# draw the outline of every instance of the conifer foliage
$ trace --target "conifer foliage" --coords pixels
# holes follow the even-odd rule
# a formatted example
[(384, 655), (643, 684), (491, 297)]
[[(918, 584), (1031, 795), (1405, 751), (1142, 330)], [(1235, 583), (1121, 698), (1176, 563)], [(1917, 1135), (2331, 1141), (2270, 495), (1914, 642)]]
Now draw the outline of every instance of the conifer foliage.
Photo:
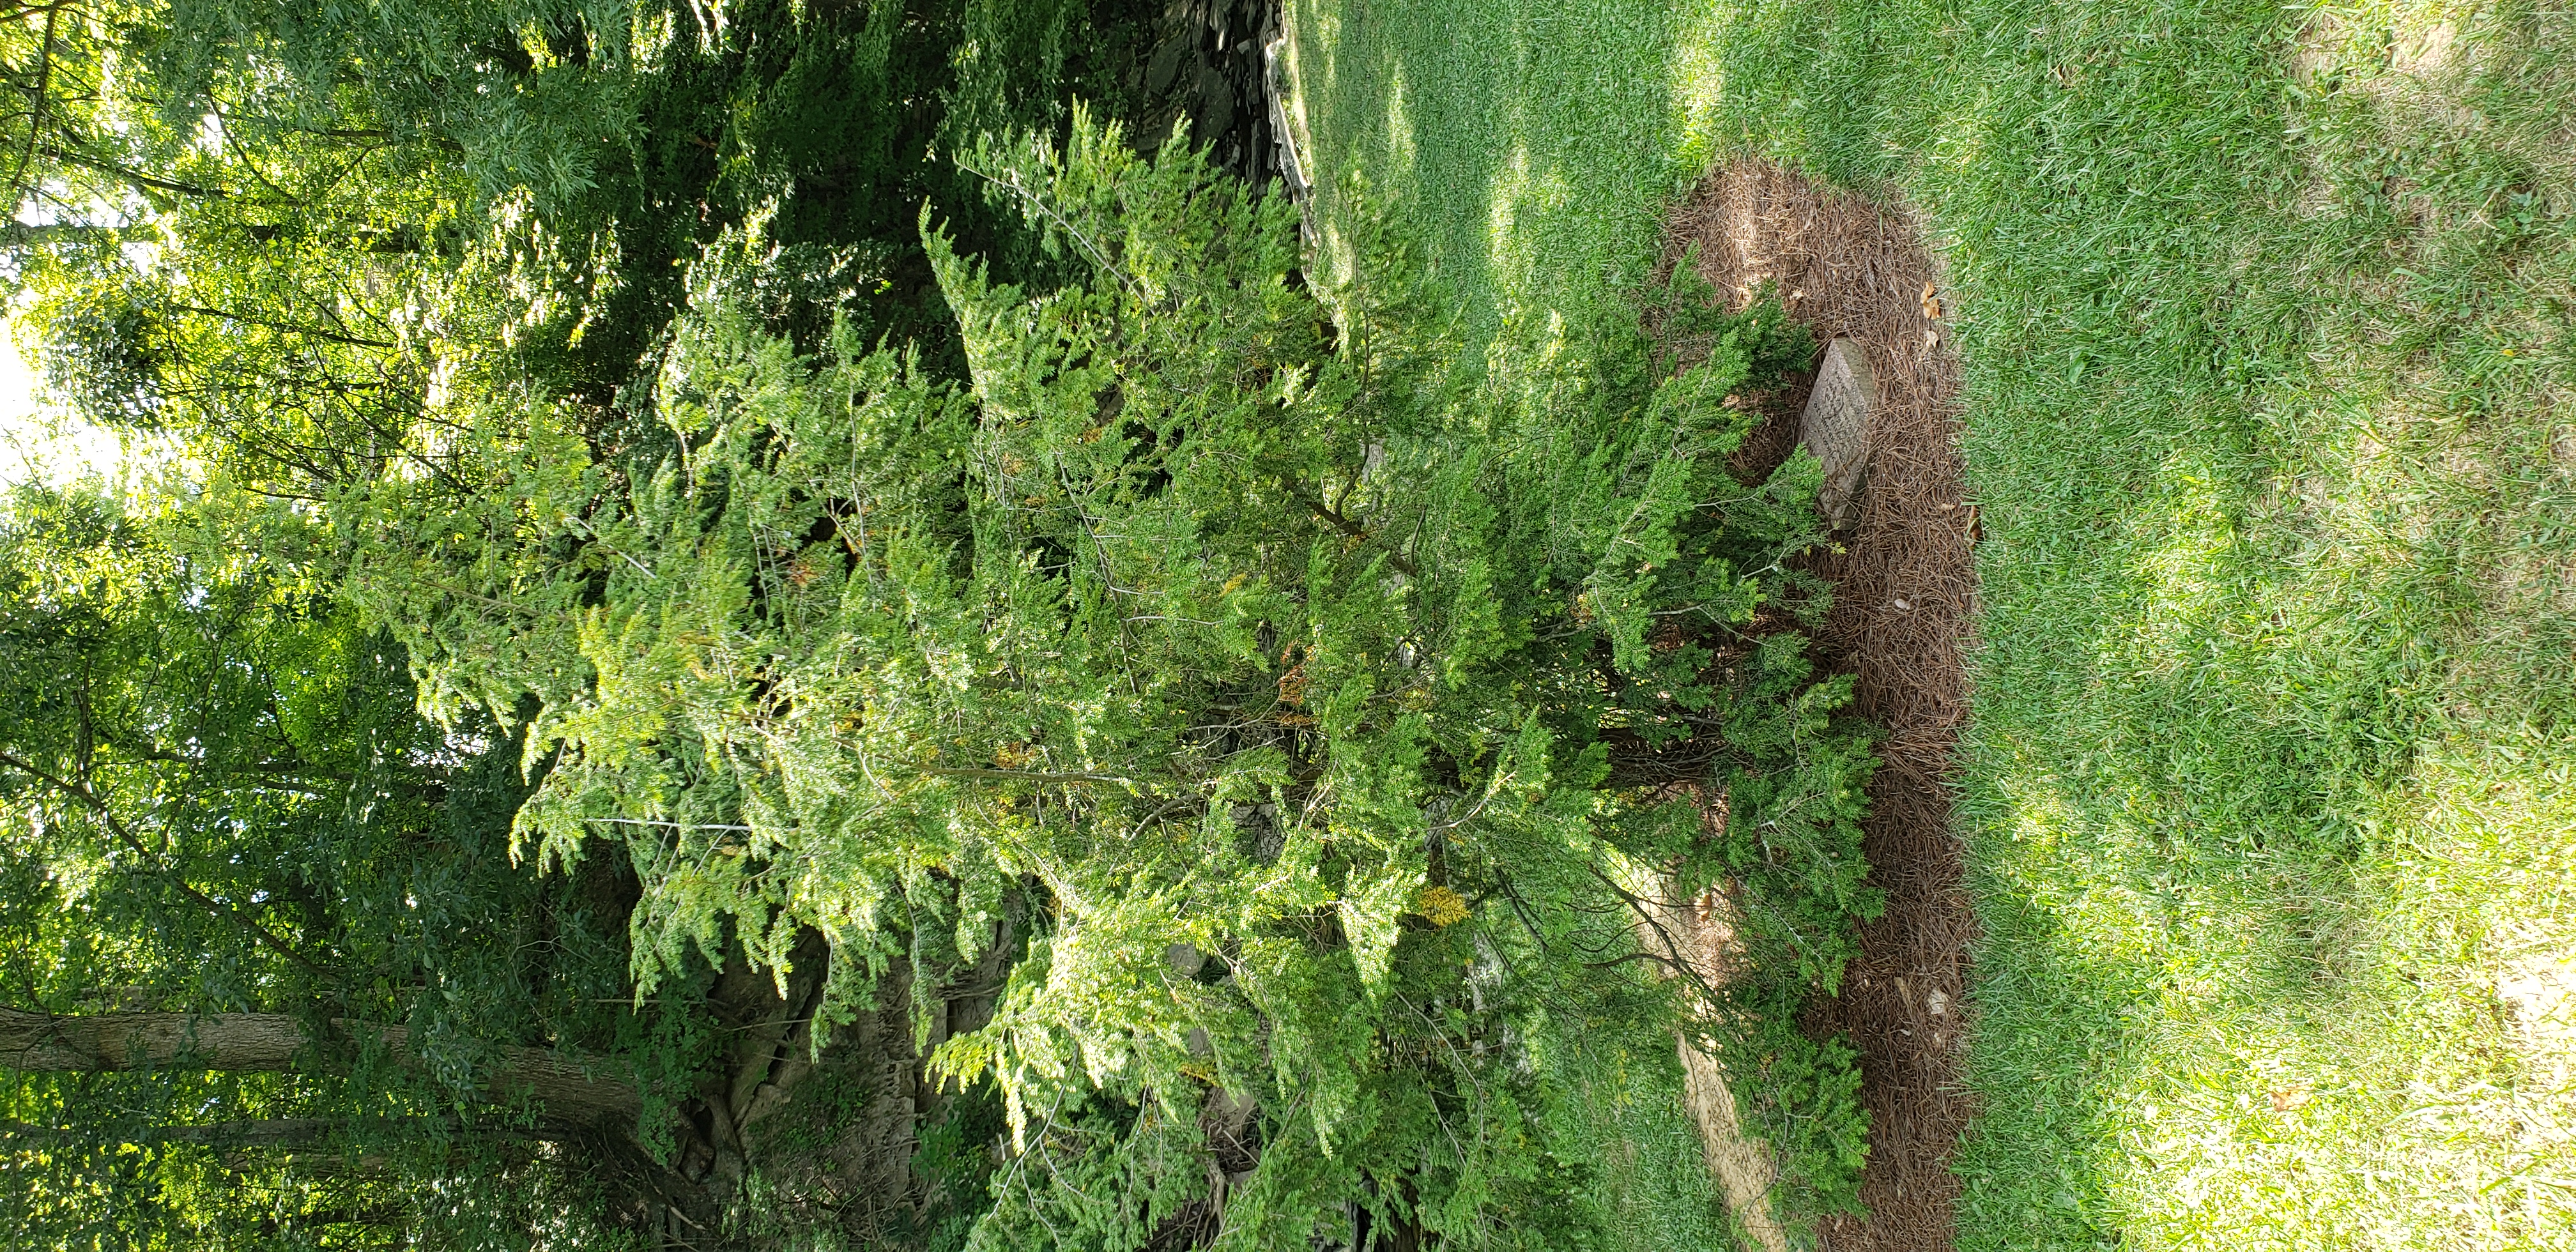
[[(659, 380), (660, 459), (597, 464), (573, 437), (489, 435), (490, 499), (407, 502), (400, 480), (342, 512), (356, 593), (405, 638), (431, 704), (529, 719), (525, 848), (551, 862), (622, 853), (645, 883), (633, 920), (640, 987), (736, 940), (779, 969), (807, 927), (831, 940), (829, 1014), (868, 1002), (891, 962), (909, 961), (937, 1076), (999, 1093), (1010, 1129), (975, 1245), (1135, 1248), (1189, 1227), (1225, 1246), (1292, 1246), (1354, 1222), (1438, 1233), (1449, 1247), (1568, 1246), (1581, 1239), (1583, 1158), (1556, 1123), (1555, 1049), (1590, 1014), (1686, 1012), (1744, 1075), (1804, 1073), (1774, 1138), (1831, 1193), (1859, 1157), (1850, 1057), (1785, 1025), (1799, 995), (1839, 976), (1852, 918), (1875, 910), (1857, 848), (1868, 737), (1835, 717), (1849, 685), (1814, 676), (1796, 627), (1823, 596), (1784, 562), (1819, 542), (1808, 457), (1750, 484), (1727, 470), (1754, 417), (1739, 399), (1803, 364), (1812, 344), (1772, 306), (1730, 317), (1684, 286), (1658, 295), (1659, 339), (1576, 345), (1529, 327), (1539, 386), (1504, 386), (1456, 361), (1400, 255), (1373, 258), (1369, 289), (1320, 293), (1303, 281), (1294, 211), (1217, 176), (1176, 143), (1155, 161), (1081, 117), (1067, 142), (982, 147), (964, 161), (1082, 277), (1050, 291), (999, 285), (925, 213), (924, 238), (972, 368), (963, 387), (845, 329), (803, 356), (733, 292), (762, 255), (757, 223), (703, 261)], [(1689, 997), (1648, 973), (1630, 903), (1713, 887), (1734, 902), (1747, 974)], [(998, 943), (1014, 947), (992, 1019), (951, 1032), (935, 989)]]

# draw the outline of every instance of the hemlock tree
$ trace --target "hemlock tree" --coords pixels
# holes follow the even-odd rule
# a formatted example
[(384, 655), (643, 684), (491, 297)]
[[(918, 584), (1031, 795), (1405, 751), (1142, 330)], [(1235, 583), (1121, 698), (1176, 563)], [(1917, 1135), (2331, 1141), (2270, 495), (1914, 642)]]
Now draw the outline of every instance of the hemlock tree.
[[(672, 451), (656, 464), (599, 465), (537, 413), (474, 446), (495, 493), (471, 504), (391, 478), (333, 504), (347, 586), (411, 649), (427, 706), (449, 717), (530, 710), (528, 760), (549, 765), (517, 822), (531, 852), (556, 865), (617, 848), (645, 880), (633, 923), (640, 996), (693, 949), (715, 955), (734, 938), (776, 968), (806, 927), (831, 940), (828, 1014), (848, 1014), (899, 959), (924, 989), (1008, 934), (1026, 935), (992, 1020), (953, 1032), (925, 997), (918, 1026), (942, 1078), (995, 1087), (1008, 1110), (1008, 1162), (975, 1184), (990, 1201), (973, 1246), (1137, 1247), (1161, 1237), (1283, 1248), (1353, 1221), (1438, 1235), (1450, 1247), (1561, 1247), (1599, 1233), (1583, 1156), (1557, 1113), (1583, 1019), (1670, 1020), (1678, 1004), (1773, 1118), (1775, 1143), (1826, 1204), (1850, 1201), (1862, 1126), (1849, 1050), (1806, 1040), (1789, 1020), (1806, 989), (1838, 979), (1854, 918), (1877, 909), (1857, 850), (1868, 735), (1833, 719), (1849, 683), (1814, 676), (1796, 627), (1822, 600), (1785, 562), (1818, 542), (1810, 458), (1749, 484), (1725, 468), (1755, 417), (1737, 398), (1803, 363), (1811, 342), (1773, 306), (1729, 318), (1685, 288), (1662, 295), (1665, 339), (1573, 346), (1530, 329), (1538, 385), (1510, 391), (1458, 371), (1400, 257), (1379, 257), (1371, 290), (1322, 295), (1303, 285), (1293, 216), (1179, 154), (1152, 164), (1079, 117), (1068, 146), (980, 147), (966, 165), (1017, 203), (1084, 279), (1048, 292), (995, 285), (925, 217), (925, 239), (973, 371), (961, 390), (845, 330), (805, 357), (731, 295), (763, 253), (756, 234), (709, 254), (658, 386)], [(1745, 952), (1739, 981), (1682, 1000), (1642, 970), (1631, 904), (1718, 887), (1732, 899)]]

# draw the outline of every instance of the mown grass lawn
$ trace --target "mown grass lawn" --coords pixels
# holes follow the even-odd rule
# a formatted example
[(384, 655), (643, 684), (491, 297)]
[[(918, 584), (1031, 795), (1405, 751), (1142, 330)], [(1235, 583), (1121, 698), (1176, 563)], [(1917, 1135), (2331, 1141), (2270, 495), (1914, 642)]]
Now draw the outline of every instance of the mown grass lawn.
[[(1959, 1157), (1963, 1248), (2576, 1248), (2576, 993), (2576, 898), (2576, 40), (2576, 17), (2559, 7), (1976, 3), (1294, 0), (1299, 82), (1323, 175), (1356, 169), (1369, 199), (1433, 258), (1479, 343), (1511, 324), (1582, 327), (1613, 315), (1653, 263), (1660, 209), (1714, 157), (1751, 151), (1915, 204), (1950, 272), (1966, 384), (1970, 489), (1984, 508), (1983, 613), (1961, 811), (1984, 938), (1970, 1069), (1987, 1111)], [(1344, 184), (1322, 199), (1328, 243), (1354, 219)]]

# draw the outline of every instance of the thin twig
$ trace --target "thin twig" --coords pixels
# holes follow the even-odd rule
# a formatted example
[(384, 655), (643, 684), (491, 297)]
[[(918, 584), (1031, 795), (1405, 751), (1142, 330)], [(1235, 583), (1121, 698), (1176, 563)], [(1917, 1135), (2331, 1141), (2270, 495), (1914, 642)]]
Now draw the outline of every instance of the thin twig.
[(80, 784), (65, 780), (1, 750), (0, 763), (31, 775), (92, 810), (110, 830), (133, 853), (157, 869), (180, 892), (217, 918), (230, 921), (247, 931), (257, 942), (316, 976), (329, 980), (330, 973), (298, 952), (241, 911), (196, 889), (176, 873), (159, 865), (160, 858), (149, 850), (95, 793)]
[(1008, 180), (997, 178), (961, 160), (959, 167), (991, 184), (1010, 190), (1063, 229), (1090, 254), (1099, 265), (1131, 290), (1137, 287), (1136, 282), (1113, 262), (1100, 248), (1049, 204), (1019, 182), (1015, 173)]
[[(1308, 509), (1318, 517), (1349, 537), (1365, 542), (1371, 536), (1367, 530), (1338, 511), (1329, 507), (1319, 500), (1311, 499), (1294, 487), (1284, 487), (1285, 492), (1292, 500)], [(1387, 555), (1390, 564), (1409, 577), (1421, 578), (1419, 568), (1408, 558), (1390, 550)]]

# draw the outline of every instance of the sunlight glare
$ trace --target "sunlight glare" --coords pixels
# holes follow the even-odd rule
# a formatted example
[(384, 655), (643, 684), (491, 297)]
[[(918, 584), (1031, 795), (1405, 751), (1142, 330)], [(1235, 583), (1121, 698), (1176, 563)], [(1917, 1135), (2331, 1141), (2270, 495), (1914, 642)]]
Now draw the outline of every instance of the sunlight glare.
[(12, 317), (0, 322), (0, 488), (37, 483), (64, 484), (88, 477), (115, 478), (123, 460), (122, 442), (111, 432), (68, 413), (43, 398), (36, 371), (20, 339), (17, 319)]

